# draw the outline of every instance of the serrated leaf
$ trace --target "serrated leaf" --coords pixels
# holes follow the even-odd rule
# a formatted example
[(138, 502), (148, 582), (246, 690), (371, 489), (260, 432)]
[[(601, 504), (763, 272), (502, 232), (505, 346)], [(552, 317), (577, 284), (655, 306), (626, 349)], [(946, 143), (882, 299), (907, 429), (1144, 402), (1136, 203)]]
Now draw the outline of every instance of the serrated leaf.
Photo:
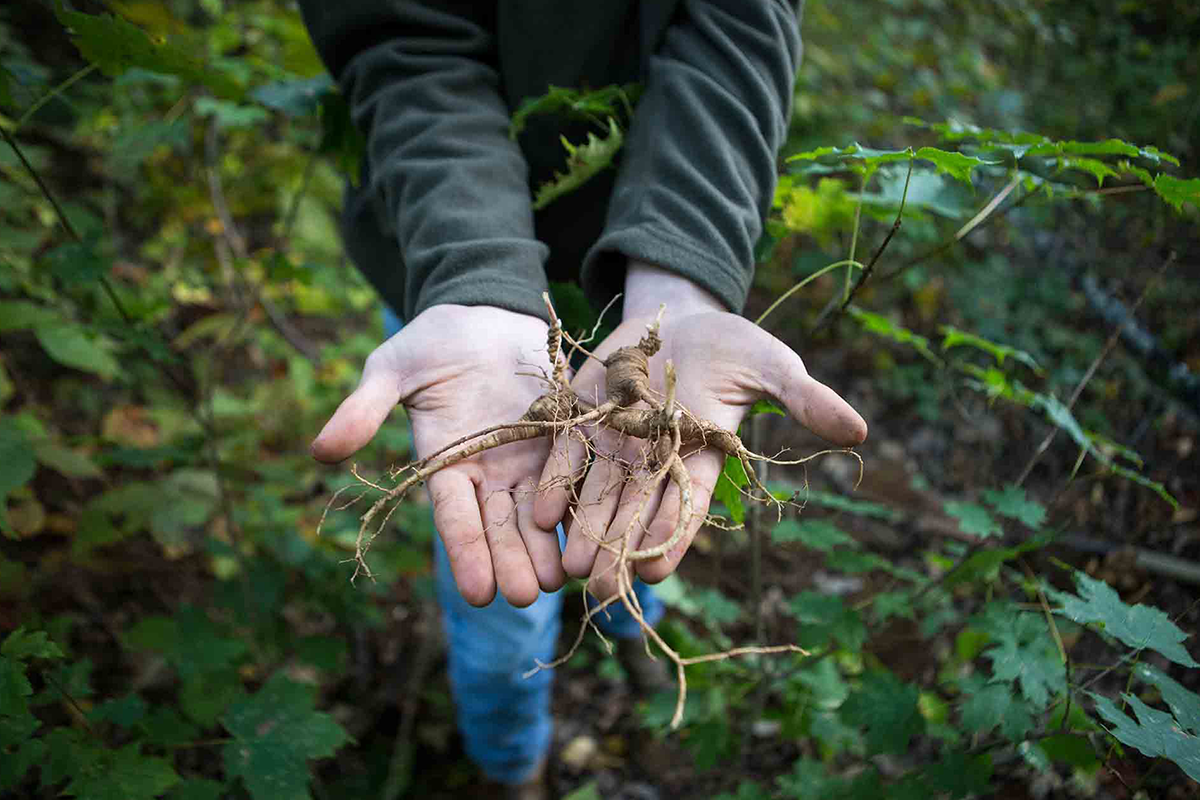
[(322, 96), (337, 90), (328, 72), (323, 72), (311, 78), (286, 80), (267, 84), (256, 88), (249, 94), (252, 98), (266, 106), (292, 116), (300, 117), (316, 113), (319, 109)]
[(913, 605), (913, 593), (909, 591), (880, 592), (872, 598), (871, 611), (873, 617), (877, 623), (882, 623), (895, 616), (914, 620), (916, 611)]
[(1002, 529), (985, 509), (977, 504), (958, 501), (946, 501), (943, 506), (945, 513), (956, 518), (958, 522), (960, 530), (967, 534), (984, 538), (1002, 534)]
[(897, 343), (909, 345), (930, 361), (940, 366), (943, 362), (932, 350), (928, 339), (902, 326), (895, 323), (881, 315), (866, 311), (851, 304), (846, 310), (848, 314), (858, 322), (867, 331), (891, 339)]
[(885, 670), (872, 670), (863, 676), (860, 687), (852, 693), (839, 710), (840, 716), (849, 724), (866, 729), (865, 743), (869, 754), (890, 753), (897, 754), (907, 752), (910, 740), (924, 731), (924, 720), (918, 709), (919, 691), (917, 687), (903, 682), (894, 674)]
[(1015, 696), (1012, 687), (1006, 683), (986, 683), (979, 675), (973, 675), (962, 681), (962, 692), (964, 699), (960, 707), (962, 725), (972, 733), (986, 734), (998, 726), (1005, 737), (1015, 742), (1020, 740), (1033, 728), (1033, 720), (1027, 704)]
[(595, 781), (592, 781), (574, 790), (563, 797), (563, 800), (603, 800), (600, 794)]
[(1200, 178), (1182, 179), (1163, 173), (1156, 177), (1153, 184), (1155, 192), (1165, 201), (1178, 211), (1182, 212), (1184, 203), (1189, 203), (1194, 207), (1200, 210)]
[(849, 695), (849, 687), (845, 681), (834, 658), (822, 658), (811, 664), (797, 670), (794, 677), (797, 682), (811, 690), (811, 701), (821, 708), (834, 709), (841, 705)]
[(315, 710), (315, 689), (289, 680), (277, 673), (255, 694), (235, 702), (220, 720), (235, 740), (224, 747), (223, 758), (227, 777), (240, 777), (254, 800), (297, 800), (310, 798), (308, 760), (331, 756), (351, 739), (345, 730), (327, 714)]
[(205, 85), (221, 97), (238, 98), (242, 92), (236, 83), (223, 71), (210, 69), (181, 46), (168, 43), (160, 37), (152, 37), (140, 28), (117, 16), (87, 14), (66, 9), (59, 0), (55, 0), (54, 11), (60, 22), (70, 29), (73, 42), (86, 59), (100, 67), (101, 71), (111, 77), (120, 76), (132, 67), (179, 76), (189, 83)]
[(91, 767), (94, 762), (102, 756), (103, 751), (85, 738), (82, 731), (64, 726), (51, 728), (43, 738), (45, 745), (45, 757), (40, 766), (40, 781), (43, 789), (47, 789)]
[(674, 574), (655, 585), (655, 594), (668, 606), (688, 616), (701, 620), (718, 624), (727, 624), (737, 621), (742, 615), (741, 607), (718, 590), (710, 587), (701, 588), (690, 585), (677, 575)]
[(186, 680), (207, 673), (222, 671), (233, 665), (246, 651), (245, 642), (222, 635), (222, 629), (208, 619), (203, 610), (185, 605), (172, 618), (157, 615), (144, 617), (127, 632), (125, 638), (128, 647), (161, 653), (177, 670), (181, 678)]
[(916, 158), (927, 160), (933, 163), (939, 171), (967, 184), (972, 186), (971, 173), (977, 167), (987, 165), (993, 165), (1000, 162), (986, 161), (975, 156), (971, 156), (958, 152), (947, 151), (929, 147), (923, 147), (916, 151)]
[(0, 647), (0, 655), (17, 660), (25, 660), (30, 658), (53, 659), (63, 658), (64, 654), (59, 646), (49, 639), (47, 631), (26, 631), (22, 625), (8, 635)]
[(1189, 637), (1161, 610), (1140, 604), (1130, 606), (1121, 601), (1118, 593), (1102, 581), (1091, 578), (1082, 572), (1076, 571), (1074, 577), (1078, 596), (1047, 587), (1047, 594), (1061, 606), (1053, 612), (1081, 624), (1101, 624), (1105, 633), (1136, 650), (1147, 648), (1157, 651), (1172, 661), (1187, 667), (1200, 667), (1181, 643)]
[(1133, 694), (1122, 694), (1123, 699), (1132, 707), (1137, 718), (1136, 722), (1118, 708), (1109, 698), (1089, 692), (1095, 701), (1096, 710), (1103, 719), (1112, 726), (1108, 732), (1123, 743), (1136, 748), (1149, 757), (1165, 757), (1179, 765), (1187, 775), (1196, 781), (1200, 781), (1200, 738), (1185, 731), (1176, 723), (1171, 714), (1151, 708)]
[(745, 519), (745, 509), (740, 489), (744, 488), (750, 483), (740, 459), (732, 456), (727, 456), (723, 470), (716, 483), (712, 496), (714, 500), (721, 503), (728, 509), (735, 524), (742, 525)]
[(1154, 666), (1140, 661), (1133, 669), (1135, 677), (1157, 688), (1179, 723), (1181, 728), (1194, 734), (1200, 734), (1200, 696), (1187, 689)]
[(122, 372), (120, 365), (110, 351), (108, 338), (101, 335), (89, 335), (88, 331), (80, 325), (63, 321), (57, 324), (40, 326), (35, 329), (35, 334), (41, 346), (52, 359), (61, 365), (92, 373), (109, 380)]
[(867, 632), (860, 613), (855, 609), (847, 608), (841, 598), (813, 591), (804, 591), (795, 596), (788, 602), (788, 609), (800, 624), (799, 645), (809, 649), (824, 647), (834, 639), (843, 647), (852, 651), (860, 651), (866, 639)]
[(845, 496), (817, 490), (808, 490), (802, 495), (805, 502), (857, 515), (880, 519), (891, 522), (901, 522), (905, 517), (904, 513), (885, 505), (868, 501), (855, 500)]
[(943, 352), (958, 346), (969, 346), (986, 352), (992, 355), (998, 365), (1002, 365), (1006, 358), (1010, 357), (1029, 367), (1037, 374), (1043, 374), (1044, 370), (1040, 367), (1032, 355), (1022, 350), (994, 342), (969, 332), (963, 331), (948, 325), (941, 325), (938, 329), (943, 336), (941, 347)]
[(1052, 761), (1069, 764), (1074, 767), (1087, 771), (1093, 770), (1101, 764), (1101, 760), (1086, 737), (1064, 733), (1042, 739), (1037, 743), (1045, 753)]
[(76, 773), (64, 792), (88, 800), (153, 800), (179, 782), (180, 778), (168, 761), (163, 758), (144, 756), (138, 751), (140, 746), (136, 741), (117, 751), (105, 751), (86, 768)]
[(1019, 521), (1028, 527), (1035, 529), (1041, 526), (1045, 520), (1046, 514), (1045, 507), (1041, 504), (1027, 499), (1027, 495), (1024, 489), (1010, 483), (1001, 490), (988, 489), (983, 492), (984, 500), (995, 509), (997, 513)]
[(558, 198), (580, 187), (601, 171), (611, 165), (624, 142), (624, 134), (614, 117), (608, 117), (609, 126), (607, 135), (601, 138), (590, 132), (586, 143), (577, 146), (562, 138), (562, 144), (568, 153), (567, 172), (555, 172), (553, 179), (542, 184), (536, 192), (532, 206), (535, 211), (545, 207)]
[(797, 800), (808, 800), (835, 796), (835, 789), (841, 786), (841, 780), (829, 776), (826, 766), (819, 761), (808, 758), (799, 758), (794, 762), (791, 773), (777, 777), (776, 782), (785, 797)]
[(972, 619), (972, 625), (990, 635), (994, 644), (983, 653), (992, 663), (994, 680), (1018, 682), (1023, 696), (1037, 709), (1043, 709), (1052, 698), (1063, 695), (1066, 691), (1064, 666), (1060, 655), (1047, 629), (1045, 620), (1038, 614), (1023, 612), (1006, 603), (992, 603)]
[[(29, 769), (38, 764), (42, 763), (45, 758), (45, 743), (42, 739), (24, 738), (19, 740), (16, 752), (7, 753), (4, 758), (0, 760), (0, 792), (12, 790), (22, 781)], [(0, 750), (6, 745), (3, 733), (4, 717), (0, 714)]]
[(838, 528), (830, 521), (822, 519), (806, 520), (799, 522), (792, 519), (784, 519), (771, 531), (771, 538), (776, 543), (781, 544), (798, 542), (806, 547), (823, 552), (828, 552), (840, 545), (858, 546), (858, 542)]
[(148, 711), (148, 703), (139, 695), (135, 693), (118, 699), (114, 699), (103, 702), (90, 711), (87, 718), (93, 722), (109, 722), (127, 728), (132, 726), (143, 720)]
[[(160, 706), (155, 708), (138, 723), (138, 727), (145, 733), (146, 741), (154, 746), (169, 747), (185, 744), (195, 741), (200, 736), (200, 729), (181, 715), (175, 708), (168, 706)], [(219, 712), (213, 715), (213, 722), (219, 716)], [(223, 705), (220, 711), (225, 710)]]
[(10, 417), (0, 417), (0, 532), (11, 537), (15, 534), (9, 523), (6, 508), (7, 497), (10, 492), (26, 484), (36, 472), (36, 465), (26, 432)]
[(1104, 178), (1115, 177), (1120, 174), (1108, 164), (1097, 159), (1079, 157), (1063, 158), (1061, 164), (1062, 168), (1072, 168), (1087, 172), (1097, 179), (1097, 187), (1102, 187)]
[(943, 583), (947, 588), (963, 583), (978, 581), (990, 582), (995, 579), (999, 568), (1002, 564), (1027, 552), (1046, 546), (1052, 539), (1047, 536), (1036, 536), (1021, 544), (1007, 548), (995, 548), (979, 551), (973, 554), (944, 579)]

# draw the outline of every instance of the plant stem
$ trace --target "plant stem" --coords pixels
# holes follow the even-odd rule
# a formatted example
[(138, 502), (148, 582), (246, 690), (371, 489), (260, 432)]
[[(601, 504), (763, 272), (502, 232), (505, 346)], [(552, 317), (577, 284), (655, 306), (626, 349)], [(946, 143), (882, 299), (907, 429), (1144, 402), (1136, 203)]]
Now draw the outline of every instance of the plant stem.
[(793, 286), (778, 298), (755, 320), (755, 324), (760, 326), (765, 319), (769, 315), (781, 304), (813, 280), (835, 269), (845, 266), (849, 268), (858, 267), (862, 269), (864, 265), (852, 259), (845, 259), (822, 267)]
[(98, 64), (92, 63), (79, 70), (50, 90), (31, 105), (17, 120), (14, 126), (14, 131), (19, 129), (27, 122), (46, 104), (71, 86), (97, 69)]

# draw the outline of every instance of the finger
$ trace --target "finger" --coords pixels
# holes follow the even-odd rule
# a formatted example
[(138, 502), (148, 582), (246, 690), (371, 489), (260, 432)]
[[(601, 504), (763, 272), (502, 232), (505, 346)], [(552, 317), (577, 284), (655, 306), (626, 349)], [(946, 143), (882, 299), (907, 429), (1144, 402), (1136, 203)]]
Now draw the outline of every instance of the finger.
[(581, 578), (591, 574), (598, 547), (597, 538), (605, 537), (621, 496), (621, 488), (628, 473), (618, 448), (619, 436), (611, 431), (601, 431), (592, 440), (598, 454), (583, 483), (573, 518), (567, 532), (567, 542), (562, 557), (563, 567), (568, 575)]
[[(723, 454), (711, 449), (706, 449), (685, 458), (684, 463), (690, 478), (692, 509), (691, 522), (681, 539), (664, 556), (636, 562), (637, 574), (647, 583), (657, 583), (672, 574), (703, 524), (711, 501), (712, 493), (724, 464)], [(679, 487), (672, 481), (665, 491), (663, 498), (641, 544), (640, 549), (654, 547), (668, 541), (673, 534), (682, 508), (682, 496)]]
[(533, 508), (533, 519), (536, 526), (545, 530), (551, 530), (565, 517), (571, 497), (572, 488), (587, 468), (587, 449), (582, 438), (584, 434), (580, 430), (556, 436), (554, 445), (542, 471), (539, 486), (547, 487), (537, 494)]
[(557, 531), (554, 526), (543, 528), (536, 523), (534, 512), (536, 488), (530, 479), (516, 497), (517, 526), (526, 548), (540, 587), (543, 591), (550, 592), (556, 591), (564, 585), (567, 577), (562, 565), (562, 558)]
[(479, 507), (482, 511), (482, 520), (494, 571), (496, 583), (501, 594), (512, 605), (521, 608), (528, 606), (538, 598), (539, 585), (523, 539), (518, 529), (516, 505), (507, 487), (491, 490), (485, 484), (478, 489)]
[(315, 459), (324, 463), (335, 463), (347, 458), (367, 444), (373, 437), (400, 399), (399, 383), (393, 374), (381, 372), (365, 373), (357, 389), (343, 401), (311, 445), (310, 450)]
[(865, 420), (842, 398), (830, 387), (806, 374), (802, 376), (792, 376), (785, 382), (782, 396), (778, 397), (785, 405), (791, 414), (813, 433), (837, 445), (852, 447), (862, 443), (866, 438), (868, 430)]
[(451, 468), (440, 471), (429, 477), (428, 486), (433, 505), (435, 526), (444, 543), (456, 584), (464, 599), (473, 606), (485, 606), (494, 598), (496, 587), (491, 554), (484, 534), (475, 485), (467, 471)]
[[(608, 537), (621, 547), (621, 540), (628, 537), (624, 545), (629, 550), (635, 550), (641, 547), (649, 525), (656, 513), (661, 502), (666, 481), (653, 482), (655, 471), (640, 467), (630, 476), (621, 493), (621, 498), (614, 518), (608, 529)], [(602, 548), (596, 553), (588, 589), (598, 600), (607, 599), (618, 591), (618, 577), (613, 566), (618, 556), (610, 551)]]
[(812, 432), (832, 443), (843, 446), (856, 446), (867, 437), (867, 423), (851, 406), (832, 389), (809, 375), (800, 357), (786, 345), (772, 337), (772, 346), (766, 349), (768, 359), (772, 362), (765, 365), (765, 373), (776, 377), (777, 385), (771, 388), (771, 393), (784, 404), (792, 415)]

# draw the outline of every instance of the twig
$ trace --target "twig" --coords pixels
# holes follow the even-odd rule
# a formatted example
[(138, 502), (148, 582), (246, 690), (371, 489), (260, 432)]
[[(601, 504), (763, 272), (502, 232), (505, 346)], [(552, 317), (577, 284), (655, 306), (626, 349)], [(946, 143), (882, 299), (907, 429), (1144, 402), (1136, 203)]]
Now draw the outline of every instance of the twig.
[[(1113, 350), (1120, 339), (1121, 327), (1117, 326), (1110, 335), (1101, 351), (1092, 362), (1076, 386), (1065, 406), (1069, 412), (1075, 404), (1101, 364)], [(1037, 447), (1015, 482), (1018, 487), (1027, 479), (1039, 459), (1049, 447), (1060, 429), (1055, 425)], [(1172, 252), (1147, 283), (1131, 308), (1129, 313), (1131, 319), (1142, 303), (1176, 258), (1176, 254)]]
[(90, 63), (70, 76), (58, 85), (49, 90), (30, 106), (17, 120), (14, 125), (14, 131), (18, 130), (36, 114), (47, 103), (59, 95), (71, 86), (97, 69), (99, 64)]

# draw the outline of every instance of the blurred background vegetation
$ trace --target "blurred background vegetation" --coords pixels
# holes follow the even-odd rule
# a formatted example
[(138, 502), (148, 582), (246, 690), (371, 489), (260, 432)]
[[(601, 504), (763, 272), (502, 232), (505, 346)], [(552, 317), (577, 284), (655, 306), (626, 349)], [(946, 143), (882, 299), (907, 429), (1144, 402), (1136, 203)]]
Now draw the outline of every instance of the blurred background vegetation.
[[(103, 23), (38, 0), (12, 0), (0, 8), (0, 124), (7, 138), (0, 151), (0, 633), (45, 631), (45, 640), (9, 639), (0, 676), (0, 794), (97, 797), (454, 796), (480, 780), (457, 747), (429, 588), (431, 521), (419, 500), (402, 505), (371, 553), (377, 583), (349, 585), (356, 514), (331, 512), (315, 535), (331, 495), (354, 479), (310, 460), (306, 445), (356, 381), (362, 361), (381, 339), (377, 298), (343, 256), (336, 223), (342, 188), (361, 146), (291, 4), (275, 0), (74, 3), (76, 11), (116, 15)], [(913, 175), (902, 226), (854, 304), (935, 342), (947, 324), (1029, 354), (1044, 371), (1015, 373), (1038, 392), (1066, 400), (1123, 319), (1113, 306), (1146, 295), (1136, 314), (1145, 343), (1116, 346), (1084, 388), (1073, 414), (1087, 430), (1140, 454), (1145, 475), (1179, 503), (1095, 466), (1077, 475), (1078, 444), (1060, 435), (1024, 485), (1055, 528), (1089, 544), (1056, 554), (1169, 613), (1189, 633), (1198, 627), (1193, 585), (1110, 559), (1128, 546), (1200, 562), (1198, 421), (1194, 377), (1200, 370), (1200, 278), (1196, 192), (1176, 210), (1132, 177), (1058, 171), (1047, 163), (1037, 191), (1019, 190), (960, 242), (954, 235), (1006, 186), (1005, 167), (976, 170), (972, 186), (930, 172)], [(1180, 179), (1200, 175), (1200, 7), (1189, 0), (868, 0), (807, 0), (804, 55), (787, 155), (855, 142), (881, 150), (939, 144), (939, 136), (905, 118), (1035, 132), (1057, 140), (1123, 140), (1175, 155)], [(842, 291), (842, 272), (830, 272), (788, 301), (765, 324), (799, 349), (814, 373), (844, 392), (872, 424), (864, 491), (875, 512), (837, 517), (837, 502), (813, 505), (872, 552), (936, 578), (964, 549), (939, 523), (943, 498), (968, 498), (1014, 480), (1049, 427), (1040, 416), (989, 398), (908, 346), (871, 335), (852, 314), (820, 315)], [(561, 741), (605, 735), (602, 757), (558, 776), (565, 787), (599, 780), (598, 796), (633, 796), (633, 783), (709, 796), (741, 786), (738, 797), (807, 796), (795, 781), (818, 758), (830, 775), (864, 761), (853, 721), (821, 706), (869, 663), (886, 665), (933, 697), (952, 642), (937, 625), (920, 634), (934, 668), (904, 670), (898, 652), (914, 645), (881, 619), (866, 638), (840, 642), (839, 676), (820, 666), (790, 678), (749, 666), (698, 670), (690, 733), (661, 741), (662, 707), (618, 694), (621, 719), (562, 726)], [(787, 163), (803, 202), (773, 224), (747, 314), (753, 318), (793, 284), (856, 248), (864, 259), (890, 230), (907, 175), (903, 164), (880, 169), (865, 188), (845, 165)], [(671, 635), (700, 649), (761, 637), (772, 588), (819, 589), (804, 552), (774, 556), (746, 583), (758, 534), (702, 537), (679, 581), (666, 587), (678, 612)], [(620, 680), (619, 667), (594, 648), (564, 669), (556, 709), (585, 718)], [(1116, 784), (1094, 757), (1058, 769), (1100, 792), (1124, 783), (1165, 796), (1180, 774), (1108, 752)], [(368, 476), (407, 460), (408, 433), (400, 410), (356, 461)], [(962, 623), (996, 587), (990, 572), (939, 611)], [(855, 497), (833, 466), (802, 477), (829, 497)], [(781, 421), (759, 432), (762, 451), (808, 443)], [(996, 775), (1004, 786), (1034, 782), (1028, 757)], [(798, 614), (765, 627), (780, 640), (794, 639)], [(271, 709), (287, 711), (286, 738), (260, 723)], [(818, 573), (856, 580), (863, 566)], [(855, 590), (856, 601), (879, 592), (874, 581)]]

